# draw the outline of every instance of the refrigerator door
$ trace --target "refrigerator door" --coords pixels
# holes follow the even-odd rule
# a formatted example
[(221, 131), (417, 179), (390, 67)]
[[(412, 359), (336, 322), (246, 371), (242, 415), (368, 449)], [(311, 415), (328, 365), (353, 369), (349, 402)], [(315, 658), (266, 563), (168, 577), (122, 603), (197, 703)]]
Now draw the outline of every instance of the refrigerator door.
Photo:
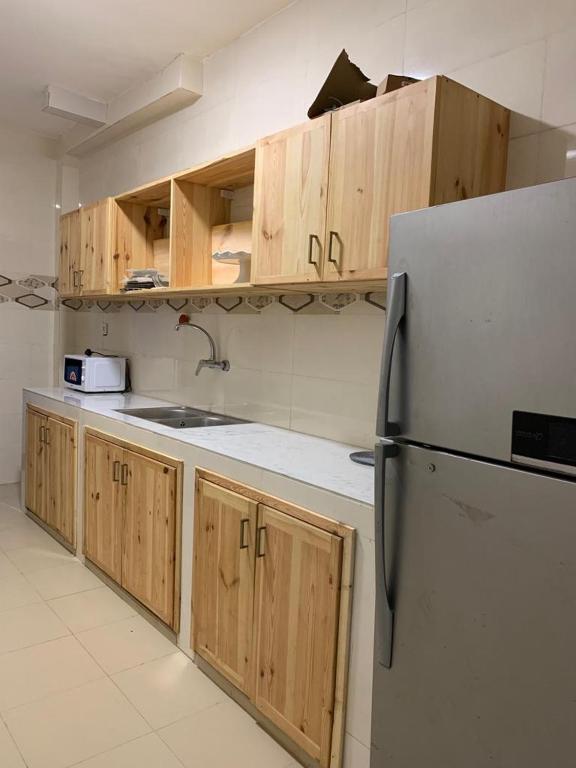
[[(386, 461), (386, 514), (388, 585), (395, 615), (391, 669), (375, 661), (374, 677), (371, 768), (543, 768), (574, 768), (576, 752), (576, 483), (411, 446), (401, 446), (397, 456)], [(377, 592), (378, 607), (384, 596)]]
[(478, 456), (510, 461), (513, 410), (576, 418), (576, 345), (572, 339), (576, 325), (576, 178), (394, 216), (391, 223), (390, 273), (407, 272), (405, 316), (399, 328), (393, 356), (389, 421), (399, 425), (399, 434), (411, 441)]

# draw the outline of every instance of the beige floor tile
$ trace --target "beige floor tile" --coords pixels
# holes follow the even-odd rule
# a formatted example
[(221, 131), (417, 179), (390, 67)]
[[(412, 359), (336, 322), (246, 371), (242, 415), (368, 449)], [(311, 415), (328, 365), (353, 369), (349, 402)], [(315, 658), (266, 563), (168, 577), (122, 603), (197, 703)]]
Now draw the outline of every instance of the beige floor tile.
[(22, 523), (24, 521), (31, 522), (25, 514), (19, 510), (0, 501), (0, 530)]
[(64, 622), (72, 632), (77, 633), (108, 624), (136, 615), (130, 605), (119, 597), (108, 587), (102, 586), (100, 588), (74, 594), (50, 600), (50, 606)]
[(64, 565), (43, 570), (35, 571), (29, 574), (28, 578), (44, 599), (48, 600), (59, 597), (102, 587), (102, 581), (80, 562), (76, 560)]
[(7, 552), (25, 547), (44, 547), (51, 551), (57, 551), (61, 547), (52, 537), (36, 524), (27, 518), (24, 518), (13, 525), (0, 530), (0, 548), (5, 552)]
[(286, 768), (293, 762), (293, 758), (258, 726), (252, 718), (233, 702), (229, 701), (199, 712), (161, 730), (159, 734), (187, 768)]
[(109, 679), (103, 679), (63, 692), (49, 696), (42, 700), (15, 708), (4, 714), (5, 721), (29, 768), (62, 768), (73, 765), (143, 735), (149, 731), (149, 727)]
[(70, 631), (51, 610), (48, 606), (42, 603), (25, 606), (4, 611), (0, 615), (0, 654), (16, 650), (52, 640), (68, 635)]
[(18, 750), (11, 736), (1, 720), (0, 723), (0, 765), (3, 768), (26, 768)]
[(0, 501), (11, 506), (18, 508), (20, 507), (20, 484), (16, 483), (12, 484), (6, 484), (0, 485)]
[(23, 606), (43, 601), (38, 593), (31, 585), (25, 577), (16, 572), (16, 575), (0, 579), (0, 612), (6, 610)]
[(77, 765), (77, 768), (182, 768), (182, 764), (156, 734), (149, 734), (83, 762)]
[(8, 557), (4, 553), (0, 552), (0, 580), (7, 578), (12, 578), (21, 574), (16, 567)]
[(175, 652), (175, 645), (158, 631), (148, 622), (140, 616), (135, 616), (118, 622), (79, 633), (77, 636), (80, 641), (108, 674), (114, 674)]
[(138, 710), (155, 729), (168, 725), (189, 715), (228, 700), (227, 696), (205, 675), (196, 666), (186, 655), (179, 651), (176, 653), (115, 675), (113, 679)]
[(0, 656), (0, 712), (17, 706), (43, 698), (49, 694), (70, 689), (105, 676), (105, 674), (76, 639), (72, 635)]
[(47, 545), (27, 547), (8, 551), (8, 556), (17, 569), (26, 575), (35, 571), (44, 570), (48, 568), (61, 566), (74, 561), (74, 556), (54, 541), (52, 539), (53, 544)]

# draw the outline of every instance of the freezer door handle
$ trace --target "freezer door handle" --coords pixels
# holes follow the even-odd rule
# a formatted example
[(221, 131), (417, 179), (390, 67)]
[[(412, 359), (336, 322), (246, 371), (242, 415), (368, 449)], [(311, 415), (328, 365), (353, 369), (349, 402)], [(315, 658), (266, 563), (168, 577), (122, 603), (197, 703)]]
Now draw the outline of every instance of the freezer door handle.
[(389, 422), (389, 401), (392, 359), (395, 342), (399, 326), (406, 313), (406, 302), (407, 272), (393, 274), (390, 281), (390, 287), (387, 305), (387, 319), (382, 358), (380, 382), (380, 397), (377, 417), (376, 434), (381, 437), (400, 435), (399, 425)]
[(376, 596), (375, 631), (375, 652), (378, 663), (387, 668), (391, 668), (394, 614), (388, 587), (386, 572), (385, 519), (385, 482), (386, 460), (397, 456), (400, 450), (399, 446), (391, 441), (385, 440), (376, 444), (375, 449), (375, 489), (374, 510), (375, 514)]

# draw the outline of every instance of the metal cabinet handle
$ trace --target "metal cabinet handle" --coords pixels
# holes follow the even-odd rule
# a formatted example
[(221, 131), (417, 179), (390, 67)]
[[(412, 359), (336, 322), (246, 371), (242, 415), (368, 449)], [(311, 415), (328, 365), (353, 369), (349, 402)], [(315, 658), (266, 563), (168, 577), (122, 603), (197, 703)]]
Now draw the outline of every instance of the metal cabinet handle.
[(39, 442), (44, 444), (45, 440), (45, 435), (46, 427), (42, 425), (39, 428)]
[(77, 281), (77, 277), (78, 273), (75, 269), (73, 272), (73, 288), (77, 288), (78, 286)]
[(120, 479), (120, 470), (121, 462), (117, 460), (116, 459), (113, 463), (113, 482), (118, 482)]
[(47, 446), (48, 446), (51, 444), (50, 439), (50, 428), (46, 427), (45, 430), (45, 437), (44, 441)]
[(249, 518), (244, 518), (240, 520), (240, 549), (246, 549), (249, 547), (249, 543), (245, 541), (245, 533), (247, 526), (249, 523)]
[(376, 434), (381, 437), (388, 437), (398, 435), (400, 431), (399, 425), (389, 422), (389, 401), (392, 359), (395, 342), (399, 326), (406, 313), (407, 273), (403, 272), (394, 274), (390, 280), (387, 305), (387, 320), (381, 365), (380, 390), (383, 395), (380, 400), (378, 409), (376, 427)]
[(79, 279), (78, 285), (77, 287), (81, 289), (85, 287), (82, 281), (82, 277), (84, 273), (84, 270), (80, 270), (78, 271)]
[(376, 595), (375, 630), (375, 651), (376, 657), (380, 664), (387, 668), (391, 668), (393, 635), (394, 614), (389, 592), (386, 573), (385, 520), (385, 481), (386, 459), (396, 457), (400, 450), (399, 446), (388, 440), (384, 440), (375, 446), (375, 494), (374, 503), (375, 519)]
[(337, 259), (332, 256), (334, 238), (341, 244), (341, 239), (337, 231), (329, 231), (329, 241), (328, 254), (327, 258), (329, 262), (334, 263), (332, 264), (337, 265), (338, 263)]
[(318, 245), (319, 250), (321, 246), (319, 238), (316, 234), (309, 234), (308, 253), (308, 263), (314, 266), (318, 266), (318, 261), (313, 259), (313, 248), (315, 241)]
[(121, 484), (126, 486), (128, 483), (128, 464), (124, 463), (126, 464), (122, 464), (121, 473)]
[(258, 527), (257, 531), (256, 550), (256, 557), (260, 558), (265, 556), (265, 552), (263, 546), (263, 537), (267, 527), (263, 526), (262, 527)]

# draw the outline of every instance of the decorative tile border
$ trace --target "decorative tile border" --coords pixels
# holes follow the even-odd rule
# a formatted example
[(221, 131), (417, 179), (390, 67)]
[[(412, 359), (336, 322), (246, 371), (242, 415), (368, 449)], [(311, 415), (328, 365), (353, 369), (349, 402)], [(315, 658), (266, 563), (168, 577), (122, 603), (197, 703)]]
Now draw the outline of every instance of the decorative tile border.
[(56, 310), (59, 302), (56, 287), (56, 278), (52, 276), (21, 274), (0, 274), (0, 304), (15, 303), (30, 309)]
[(93, 311), (107, 313), (130, 312), (144, 313), (171, 312), (204, 313), (223, 312), (229, 314), (257, 314), (264, 313), (274, 306), (291, 313), (312, 314), (337, 314), (356, 304), (363, 302), (385, 312), (386, 297), (384, 292), (358, 293), (354, 292), (316, 295), (304, 293), (276, 295), (224, 296), (220, 297), (206, 296), (195, 296), (187, 298), (117, 300), (112, 298), (99, 300), (78, 298), (59, 299), (56, 277), (36, 274), (0, 274), (0, 305), (12, 302), (30, 309), (56, 310), (60, 308), (75, 312)]
[(176, 313), (186, 312), (190, 314), (222, 312), (228, 314), (259, 314), (267, 312), (272, 306), (281, 307), (285, 312), (307, 314), (338, 314), (352, 306), (363, 302), (385, 312), (386, 293), (347, 293), (318, 295), (301, 293), (274, 296), (266, 295), (252, 295), (245, 297), (227, 295), (223, 297), (195, 296), (187, 299), (183, 298), (117, 301), (113, 299), (96, 301), (88, 299), (73, 298), (61, 300), (60, 305), (68, 310), (79, 312), (98, 311), (106, 313), (125, 312), (150, 313), (172, 311)]

